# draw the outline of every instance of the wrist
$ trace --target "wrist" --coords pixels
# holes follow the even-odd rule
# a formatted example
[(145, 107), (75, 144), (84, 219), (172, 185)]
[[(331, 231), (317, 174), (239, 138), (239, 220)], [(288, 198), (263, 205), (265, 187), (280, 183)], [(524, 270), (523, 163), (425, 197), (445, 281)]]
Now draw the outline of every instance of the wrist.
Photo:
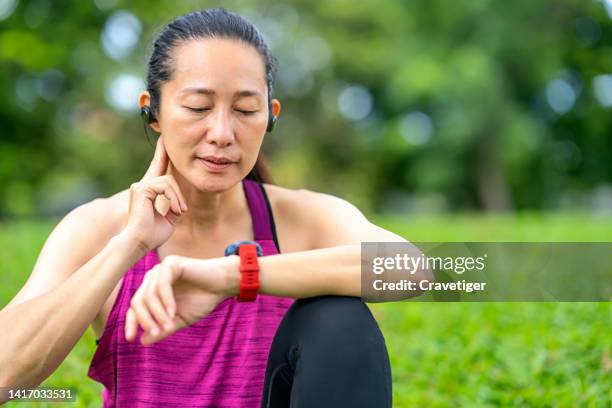
[(241, 277), (240, 268), (240, 260), (239, 256), (235, 255), (230, 255), (223, 258), (224, 265), (225, 285), (224, 296), (229, 297), (234, 297), (238, 295), (240, 290), (240, 281)]
[(138, 235), (134, 233), (129, 229), (125, 228), (118, 234), (113, 237), (112, 240), (114, 242), (121, 248), (126, 251), (131, 255), (136, 256), (138, 259), (146, 254), (150, 249), (139, 239)]

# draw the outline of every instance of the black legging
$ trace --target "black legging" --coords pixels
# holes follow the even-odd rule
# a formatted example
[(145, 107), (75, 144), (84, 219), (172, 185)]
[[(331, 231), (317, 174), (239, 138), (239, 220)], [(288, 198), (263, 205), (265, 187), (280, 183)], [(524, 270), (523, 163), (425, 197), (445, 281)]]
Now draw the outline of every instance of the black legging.
[(273, 340), (266, 370), (262, 404), (262, 408), (333, 408), (351, 407), (384, 408), (391, 407), (392, 393), (390, 364), (384, 338), (368, 307), (360, 297), (322, 296), (296, 300), (284, 316)]

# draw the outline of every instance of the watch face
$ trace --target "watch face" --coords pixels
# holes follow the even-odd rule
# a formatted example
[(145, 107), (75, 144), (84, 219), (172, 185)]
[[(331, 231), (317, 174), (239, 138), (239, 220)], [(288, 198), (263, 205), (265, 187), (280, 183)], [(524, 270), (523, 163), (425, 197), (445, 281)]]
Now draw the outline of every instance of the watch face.
[(261, 247), (260, 244), (254, 241), (237, 241), (227, 246), (224, 252), (225, 257), (226, 256), (239, 254), (239, 249), (241, 245), (255, 245), (257, 254), (257, 256), (263, 256), (263, 252)]

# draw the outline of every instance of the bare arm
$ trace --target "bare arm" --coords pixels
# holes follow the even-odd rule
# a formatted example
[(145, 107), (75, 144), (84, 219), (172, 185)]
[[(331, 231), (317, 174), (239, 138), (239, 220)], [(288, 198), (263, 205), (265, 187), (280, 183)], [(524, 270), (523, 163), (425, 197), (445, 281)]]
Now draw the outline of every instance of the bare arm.
[(37, 386), (55, 370), (74, 346), (93, 320), (104, 302), (125, 271), (140, 257), (141, 252), (130, 244), (130, 240), (123, 236), (119, 235), (110, 240), (103, 250), (75, 272), (65, 281), (54, 289), (42, 295), (6, 309), (0, 312), (0, 331), (7, 334), (2, 337), (0, 361), (0, 386)]
[[(99, 203), (90, 203), (89, 208), (79, 208), (68, 215), (51, 234), (40, 254), (37, 264), (28, 282), (20, 292), (0, 313), (0, 332), (4, 333), (0, 341), (0, 386), (6, 387), (27, 386), (37, 386), (56, 369), (86, 330), (125, 271), (141, 256), (141, 252), (125, 234), (111, 238), (106, 244), (93, 242), (101, 236), (86, 231), (86, 227), (92, 227), (85, 213), (95, 210)], [(100, 252), (75, 270), (70, 268), (79, 263), (89, 252), (102, 246)]]
[[(151, 166), (141, 181), (132, 185), (129, 192), (129, 209), (107, 200), (95, 200), (72, 211), (56, 228), (47, 240), (28, 282), (12, 301), (0, 313), (0, 332), (5, 333), (0, 339), (0, 387), (37, 386), (58, 367), (93, 320), (124, 273), (150, 249), (159, 246), (169, 238), (180, 215), (186, 207), (184, 200), (173, 177), (166, 174), (169, 161), (160, 137)], [(0, 403), (6, 396), (0, 395)]]

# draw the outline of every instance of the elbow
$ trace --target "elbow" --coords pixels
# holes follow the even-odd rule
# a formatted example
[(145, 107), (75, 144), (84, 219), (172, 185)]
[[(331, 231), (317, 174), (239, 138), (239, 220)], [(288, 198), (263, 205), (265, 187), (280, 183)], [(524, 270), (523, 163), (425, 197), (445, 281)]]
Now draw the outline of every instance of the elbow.
[(8, 369), (4, 365), (0, 365), (0, 389), (5, 388), (9, 388), (11, 383), (11, 375)]
[(0, 389), (12, 388), (16, 388), (21, 386), (19, 379), (19, 375), (15, 371), (15, 370), (10, 368), (5, 365), (0, 365)]
[(10, 388), (14, 388), (12, 377), (12, 375), (9, 370), (3, 363), (0, 367), (0, 405), (4, 404), (9, 400), (9, 396), (8, 389)]
[[(15, 388), (23, 387), (34, 388), (38, 387), (49, 376), (43, 374), (42, 366), (38, 363), (23, 364), (23, 362), (9, 361), (0, 362), (0, 389)], [(0, 395), (0, 401), (2, 401), (2, 395)]]
[(10, 361), (6, 358), (6, 354), (0, 356), (0, 389), (14, 387), (14, 382), (15, 374)]

